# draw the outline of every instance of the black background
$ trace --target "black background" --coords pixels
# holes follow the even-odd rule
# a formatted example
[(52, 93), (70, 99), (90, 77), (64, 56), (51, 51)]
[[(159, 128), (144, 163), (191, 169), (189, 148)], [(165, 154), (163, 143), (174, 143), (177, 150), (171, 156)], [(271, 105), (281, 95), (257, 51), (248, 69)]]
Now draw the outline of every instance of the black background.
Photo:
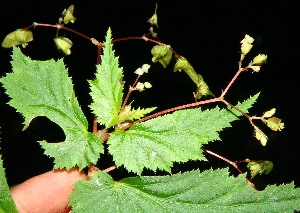
[[(153, 14), (156, 2), (158, 3), (159, 30), (156, 30), (160, 39), (171, 46), (180, 54), (187, 58), (196, 70), (201, 73), (213, 92), (218, 95), (226, 86), (237, 70), (240, 42), (247, 33), (255, 39), (254, 47), (245, 62), (249, 62), (256, 54), (263, 53), (268, 54), (268, 62), (259, 73), (243, 73), (228, 92), (226, 99), (233, 104), (261, 91), (260, 99), (250, 111), (251, 115), (259, 115), (273, 107), (277, 108), (276, 116), (282, 118), (286, 128), (281, 132), (274, 132), (263, 127), (262, 128), (269, 137), (269, 141), (266, 147), (262, 147), (253, 136), (253, 131), (246, 118), (234, 123), (232, 128), (224, 130), (221, 134), (222, 140), (209, 144), (206, 148), (232, 160), (253, 159), (265, 159), (273, 161), (274, 169), (269, 175), (256, 178), (257, 184), (289, 183), (294, 180), (296, 186), (300, 187), (299, 144), (299, 119), (298, 100), (299, 84), (296, 77), (299, 71), (299, 20), (299, 7), (291, 1), (250, 1), (108, 1), (15, 1), (3, 0), (0, 10), (1, 41), (9, 32), (29, 25), (34, 22), (55, 24), (63, 9), (71, 4), (75, 4), (75, 15), (78, 21), (67, 26), (102, 42), (108, 27), (112, 27), (113, 39), (131, 36), (140, 36), (148, 32), (149, 26), (146, 22)], [(12, 108), (6, 104), (8, 99), (2, 86), (0, 90), (1, 153), (3, 157), (9, 184), (14, 185), (34, 176), (53, 169), (53, 160), (44, 155), (42, 150), (36, 141), (45, 139), (53, 142), (63, 140), (64, 136), (59, 127), (44, 118), (36, 118), (27, 130), (22, 131), (23, 118)], [(142, 78), (151, 82), (154, 88), (134, 95), (134, 105), (144, 107), (155, 106), (164, 109), (192, 102), (193, 98), (194, 85), (185, 73), (172, 73), (172, 65), (165, 69), (159, 64), (153, 64), (149, 74)], [(72, 54), (64, 59), (72, 77), (80, 104), (91, 125), (93, 116), (89, 111), (90, 98), (88, 85), (86, 79), (94, 79), (97, 48), (88, 41), (68, 32), (60, 32), (66, 35), (73, 41)], [(153, 44), (139, 40), (115, 43), (116, 54), (120, 56), (120, 64), (124, 69), (126, 83), (132, 83), (134, 79), (133, 71), (145, 63), (151, 63), (150, 51)], [(53, 58), (57, 59), (63, 57), (56, 51), (53, 41), (56, 29), (39, 27), (33, 30), (35, 40), (22, 52), (34, 59), (41, 60)], [(229, 167), (225, 162), (207, 155), (210, 162), (190, 162), (183, 166), (176, 164), (173, 172), (183, 171), (195, 168), (205, 169)], [(11, 49), (0, 48), (0, 76), (11, 71), (10, 64)], [(109, 159), (98, 162), (103, 169), (114, 164)], [(122, 171), (113, 173), (116, 179), (126, 174)], [(229, 169), (235, 174), (235, 170)]]

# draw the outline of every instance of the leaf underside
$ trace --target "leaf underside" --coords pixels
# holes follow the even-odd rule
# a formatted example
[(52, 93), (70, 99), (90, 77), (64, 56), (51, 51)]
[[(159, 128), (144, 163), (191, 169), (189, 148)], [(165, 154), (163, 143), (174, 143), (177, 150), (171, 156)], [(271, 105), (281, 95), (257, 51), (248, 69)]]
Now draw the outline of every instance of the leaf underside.
[(32, 60), (24, 55), (19, 48), (14, 48), (11, 65), (13, 72), (8, 74), (0, 80), (6, 90), (6, 92), (11, 99), (8, 104), (13, 107), (25, 117), (24, 130), (36, 116), (44, 116), (60, 126), (64, 131), (66, 138), (65, 142), (53, 143), (48, 143), (44, 141), (39, 142), (45, 150), (45, 154), (53, 157), (55, 163), (54, 168), (71, 168), (77, 166), (81, 169), (87, 166), (91, 163), (96, 163), (99, 157), (100, 153), (103, 153), (103, 146), (101, 141), (93, 134), (87, 131), (88, 125), (87, 121), (79, 105), (74, 93), (72, 82), (62, 60), (57, 61), (53, 60), (42, 61)]
[(128, 178), (122, 180), (118, 182), (114, 181), (107, 173), (99, 172), (89, 181), (79, 180), (74, 186), (75, 189), (71, 195), (70, 205), (73, 206), (72, 212), (133, 212), (168, 212), (172, 213), (177, 212), (195, 212), (208, 213), (220, 212), (224, 213), (243, 212), (292, 212), (300, 209), (300, 188), (294, 188), (293, 183), (285, 185), (275, 186), (276, 185), (269, 186), (263, 191), (256, 191), (247, 184), (245, 180), (245, 175), (241, 175), (236, 178), (228, 175), (228, 171), (225, 168), (220, 170), (208, 170), (201, 173), (197, 170), (169, 176), (151, 176)]
[[(117, 166), (124, 165), (127, 170), (141, 174), (144, 168), (147, 168), (154, 171), (158, 169), (170, 172), (173, 162), (186, 162), (189, 160), (206, 160), (201, 149), (202, 145), (212, 141), (220, 140), (219, 132), (227, 127), (231, 127), (231, 122), (238, 119), (240, 113), (232, 109), (221, 109), (217, 107), (213, 109), (202, 111), (201, 108), (181, 110), (134, 125), (128, 131), (118, 130), (112, 132), (108, 141), (110, 155), (111, 153)], [(243, 102), (238, 104), (237, 107), (245, 112), (249, 109), (258, 97), (259, 93)]]

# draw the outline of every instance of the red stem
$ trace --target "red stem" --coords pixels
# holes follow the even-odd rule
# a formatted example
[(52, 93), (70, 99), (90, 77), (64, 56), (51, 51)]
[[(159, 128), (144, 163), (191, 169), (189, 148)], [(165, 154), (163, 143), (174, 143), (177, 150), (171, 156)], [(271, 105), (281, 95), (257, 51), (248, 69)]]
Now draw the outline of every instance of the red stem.
[(129, 88), (129, 90), (125, 98), (120, 111), (121, 113), (123, 111), (127, 103), (131, 93), (132, 93), (132, 89), (130, 89), (135, 87), (140, 77), (140, 75), (138, 75), (135, 81), (131, 87), (131, 88)]
[(192, 103), (179, 106), (167, 109), (153, 114), (145, 117), (141, 119), (131, 123), (127, 125), (122, 128), (124, 130), (130, 128), (132, 125), (143, 122), (150, 119), (163, 115), (169, 113), (173, 112), (178, 110), (185, 109), (193, 107), (197, 107), (197, 106), (210, 103), (222, 101), (221, 100), (220, 98), (212, 98), (214, 99), (203, 100), (205, 101), (194, 102)]
[[(224, 157), (209, 150), (202, 148), (202, 150), (209, 154), (218, 158), (228, 163), (234, 167), (240, 174), (241, 174), (245, 173), (238, 167), (236, 163)], [(256, 190), (256, 189), (253, 183), (247, 178), (245, 178), (247, 182), (250, 186)]]

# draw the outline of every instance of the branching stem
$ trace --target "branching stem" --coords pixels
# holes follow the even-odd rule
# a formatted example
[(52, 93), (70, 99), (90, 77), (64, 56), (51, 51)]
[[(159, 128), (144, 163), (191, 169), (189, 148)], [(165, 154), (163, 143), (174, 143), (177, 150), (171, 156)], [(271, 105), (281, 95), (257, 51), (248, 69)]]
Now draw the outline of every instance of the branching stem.
[[(218, 158), (228, 163), (234, 167), (240, 174), (241, 174), (245, 173), (240, 169), (236, 163), (237, 162), (234, 162), (224, 157), (209, 150), (202, 148), (202, 150), (209, 154)], [(247, 178), (245, 178), (247, 182), (250, 186), (256, 190), (256, 189), (253, 183), (246, 177)]]

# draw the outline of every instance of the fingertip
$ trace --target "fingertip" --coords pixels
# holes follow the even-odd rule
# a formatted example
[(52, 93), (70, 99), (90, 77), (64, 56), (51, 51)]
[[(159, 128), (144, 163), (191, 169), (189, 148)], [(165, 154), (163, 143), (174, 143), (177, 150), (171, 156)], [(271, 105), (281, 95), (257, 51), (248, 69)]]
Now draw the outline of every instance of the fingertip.
[(19, 211), (20, 212), (30, 212), (34, 213), (45, 212), (68, 212), (70, 208), (68, 206), (69, 196), (73, 189), (72, 185), (79, 180), (85, 180), (86, 176), (84, 172), (80, 171), (76, 168), (68, 170), (65, 169), (53, 170), (45, 173), (34, 177), (22, 183), (11, 189), (11, 193)]

